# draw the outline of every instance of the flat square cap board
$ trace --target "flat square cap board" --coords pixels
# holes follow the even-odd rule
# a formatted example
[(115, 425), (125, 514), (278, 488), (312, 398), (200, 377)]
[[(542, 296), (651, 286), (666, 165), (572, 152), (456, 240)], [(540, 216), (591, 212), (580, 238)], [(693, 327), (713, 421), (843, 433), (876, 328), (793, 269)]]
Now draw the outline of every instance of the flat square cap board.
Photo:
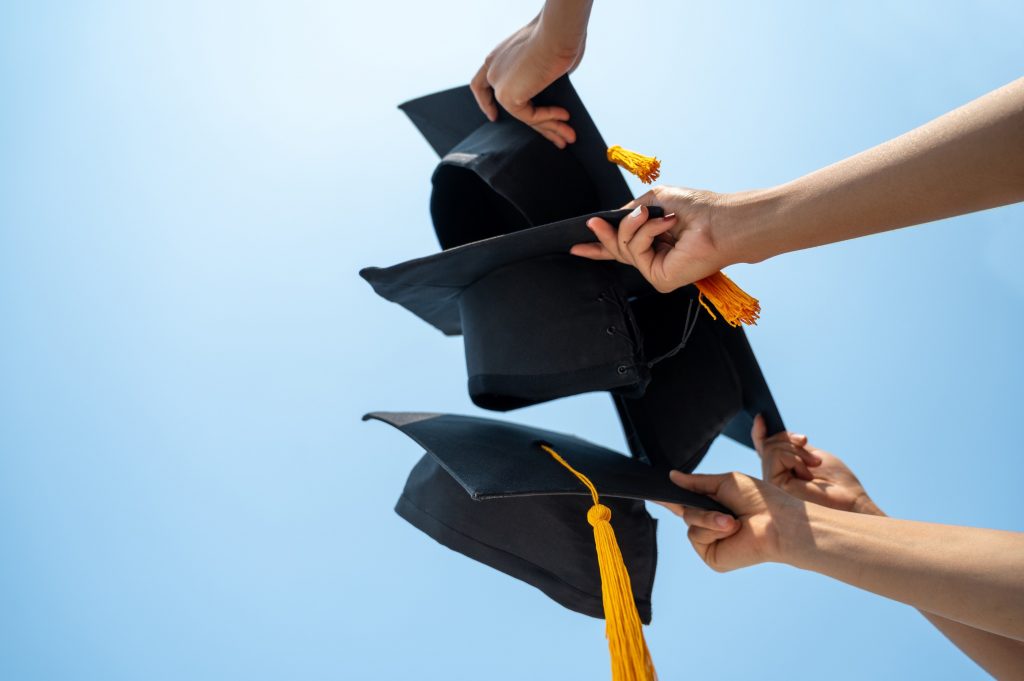
[(587, 489), (570, 473), (547, 454), (539, 445), (547, 444), (557, 451), (574, 467), (587, 475), (603, 497), (667, 502), (730, 513), (728, 509), (707, 497), (683, 489), (671, 482), (666, 469), (659, 469), (622, 454), (574, 436), (500, 420), (458, 415), (402, 412), (372, 412), (363, 418), (379, 420), (395, 427), (432, 455), (465, 490), (470, 497), (477, 500), (544, 495), (590, 496)]

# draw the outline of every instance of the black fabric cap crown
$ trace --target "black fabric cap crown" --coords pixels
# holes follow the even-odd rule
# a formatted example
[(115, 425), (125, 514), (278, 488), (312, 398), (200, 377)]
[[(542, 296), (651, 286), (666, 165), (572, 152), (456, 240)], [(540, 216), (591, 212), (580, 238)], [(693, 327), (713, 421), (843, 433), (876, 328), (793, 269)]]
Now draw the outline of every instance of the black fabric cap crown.
[(564, 606), (597, 617), (604, 616), (593, 532), (585, 518), (590, 502), (581, 484), (537, 447), (547, 441), (592, 480), (610, 509), (642, 620), (648, 623), (656, 557), (655, 521), (645, 512), (643, 498), (728, 510), (672, 485), (666, 477), (669, 467), (692, 471), (721, 432), (748, 444), (752, 415), (764, 413), (772, 434), (785, 428), (743, 332), (703, 315), (693, 286), (659, 295), (630, 267), (568, 256), (571, 245), (595, 239), (584, 223), (593, 214), (616, 224), (629, 212), (619, 208), (632, 198), (619, 169), (605, 160), (605, 144), (567, 78), (562, 78), (535, 99), (537, 103), (567, 107), (578, 141), (561, 151), (512, 118), (488, 123), (466, 87), (433, 94), (401, 106), (442, 159), (432, 178), (431, 214), (442, 252), (384, 268), (366, 268), (360, 272), (380, 296), (400, 304), (447, 335), (463, 334), (470, 396), (478, 406), (502, 411), (589, 391), (610, 391), (634, 459), (565, 435), (485, 419), (423, 414), (373, 414), (416, 440), (428, 452), (415, 467), (395, 510), (438, 542), (533, 585)]
[(586, 487), (538, 446), (545, 442), (592, 480), (601, 495), (601, 503), (609, 507), (642, 620), (647, 624), (651, 616), (650, 599), (656, 564), (655, 522), (647, 513), (641, 500), (650, 499), (730, 512), (716, 502), (671, 484), (665, 469), (657, 469), (613, 451), (572, 436), (491, 419), (439, 414), (378, 412), (364, 416), (393, 425), (428, 451), (411, 473), (396, 507), (398, 514), (443, 545), (535, 586), (563, 606), (596, 617), (603, 617), (600, 574), (594, 552), (593, 530), (585, 519), (591, 503)]
[[(595, 239), (584, 223), (595, 212), (615, 224), (629, 211), (615, 209), (632, 198), (618, 168), (605, 160), (605, 143), (566, 77), (543, 92), (538, 102), (565, 106), (578, 141), (562, 151), (510, 117), (491, 124), (480, 112), (467, 88), (456, 88), (412, 101), (401, 106), (443, 159), (434, 173), (431, 211), (442, 252), (386, 268), (365, 268), (361, 273), (380, 295), (405, 307), (447, 334), (464, 334), (469, 394), (477, 406), (502, 411), (599, 389), (612, 392), (632, 453), (648, 462), (690, 470), (697, 465), (715, 437), (722, 432), (748, 445), (753, 414), (763, 412), (772, 434), (785, 428), (743, 333), (698, 312), (694, 286), (666, 295), (657, 294), (633, 268), (566, 255), (572, 244)], [(674, 353), (689, 331), (693, 334), (684, 350)]]

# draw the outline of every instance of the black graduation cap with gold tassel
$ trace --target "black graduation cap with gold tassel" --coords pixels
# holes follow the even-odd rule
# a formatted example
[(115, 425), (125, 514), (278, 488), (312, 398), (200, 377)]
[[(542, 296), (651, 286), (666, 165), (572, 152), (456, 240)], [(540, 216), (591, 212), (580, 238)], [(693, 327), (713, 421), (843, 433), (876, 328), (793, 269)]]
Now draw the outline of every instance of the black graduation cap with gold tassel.
[[(608, 149), (567, 78), (562, 78), (535, 99), (538, 104), (555, 104), (568, 108), (578, 140), (562, 152), (510, 116), (490, 124), (479, 110), (468, 88), (458, 88), (408, 102), (402, 107), (442, 158), (432, 178), (431, 215), (443, 251), (386, 268), (365, 268), (361, 273), (378, 294), (399, 304), (448, 335), (463, 335), (470, 397), (480, 407), (503, 411), (585, 392), (606, 391), (612, 395), (633, 459), (554, 433), (527, 430), (526, 456), (511, 457), (503, 444), (516, 440), (513, 426), (468, 429), (436, 415), (392, 415), (386, 418), (429, 451), (414, 467), (396, 509), (407, 520), (444, 545), (531, 584), (567, 608), (605, 619), (615, 679), (650, 679), (654, 673), (639, 624), (650, 621), (650, 597), (656, 561), (654, 523), (639, 499), (657, 499), (708, 507), (714, 503), (702, 497), (664, 498), (684, 492), (667, 481), (668, 469), (693, 470), (718, 435), (725, 434), (747, 445), (753, 416), (763, 413), (772, 434), (785, 428), (740, 324), (757, 320), (742, 292), (721, 275), (668, 294), (659, 294), (631, 267), (569, 256), (571, 245), (596, 238), (584, 223), (595, 215), (616, 224), (628, 211), (618, 208), (633, 199), (619, 171), (608, 159), (636, 167), (649, 181), (658, 175), (657, 160)], [(435, 429), (445, 446), (428, 446), (411, 431)], [(459, 463), (438, 454), (441, 450), (463, 453)], [(529, 482), (534, 471), (548, 482)], [(702, 304), (712, 316), (699, 315)]]
[[(567, 607), (605, 618), (614, 679), (653, 679), (653, 664), (643, 636), (642, 622), (650, 620), (650, 592), (654, 568), (654, 522), (643, 508), (643, 500), (670, 502), (728, 513), (728, 509), (710, 499), (673, 485), (665, 471), (573, 436), (497, 420), (445, 414), (377, 412), (363, 418), (382, 421), (397, 428), (428, 452), (413, 471), (397, 507), (399, 514), (429, 534), (442, 526), (445, 532), (432, 535), (443, 544), (534, 584)], [(620, 529), (621, 546), (612, 524)], [(524, 561), (533, 561), (533, 574)], [(493, 527), (505, 523), (504, 532)]]

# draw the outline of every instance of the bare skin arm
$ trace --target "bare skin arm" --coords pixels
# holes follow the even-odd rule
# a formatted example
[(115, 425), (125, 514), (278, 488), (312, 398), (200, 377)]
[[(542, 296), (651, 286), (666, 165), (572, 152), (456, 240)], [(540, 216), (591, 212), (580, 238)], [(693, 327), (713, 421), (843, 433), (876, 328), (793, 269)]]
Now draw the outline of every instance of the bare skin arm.
[(718, 513), (686, 508), (678, 511), (690, 525), (689, 539), (703, 560), (715, 570), (726, 571), (763, 562), (779, 562), (811, 570), (969, 626), (1020, 641), (1024, 640), (1024, 539), (1024, 533), (934, 524), (845, 512), (802, 501), (766, 483), (738, 473), (711, 475), (687, 475), (673, 470), (672, 480), (686, 489), (710, 496), (736, 511), (737, 519)]
[[(885, 515), (870, 497), (858, 479), (839, 457), (809, 444), (806, 436), (793, 433), (782, 433), (765, 438), (766, 430), (763, 420), (759, 417), (755, 422), (752, 437), (763, 466), (763, 479), (800, 499), (839, 510), (878, 516)], [(972, 627), (923, 610), (918, 611), (963, 652), (996, 678), (1024, 678), (1024, 642)]]
[(660, 205), (674, 217), (648, 221), (644, 211), (616, 230), (606, 222), (595, 218), (589, 225), (601, 242), (574, 246), (572, 253), (594, 259), (615, 259), (635, 266), (660, 290), (669, 292), (737, 262), (759, 262), (776, 255), (1017, 202), (1024, 200), (1024, 77), (994, 91), (893, 140), (795, 180), (773, 188), (728, 194), (659, 186), (629, 205)]

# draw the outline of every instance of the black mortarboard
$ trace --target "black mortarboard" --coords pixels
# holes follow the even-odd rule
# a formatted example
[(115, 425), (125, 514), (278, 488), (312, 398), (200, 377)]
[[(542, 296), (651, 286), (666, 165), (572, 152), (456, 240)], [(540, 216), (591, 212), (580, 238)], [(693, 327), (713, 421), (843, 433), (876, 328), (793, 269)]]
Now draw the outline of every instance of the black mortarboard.
[(668, 295), (658, 294), (630, 267), (569, 256), (572, 244), (596, 239), (584, 223), (595, 214), (616, 224), (628, 211), (615, 209), (632, 198), (619, 169), (605, 159), (606, 145), (566, 77), (542, 92), (535, 102), (567, 108), (578, 140), (563, 151), (508, 115), (493, 124), (483, 116), (467, 88), (455, 88), (401, 105), (442, 159), (433, 176), (431, 205), (434, 227), (444, 251), (386, 268), (366, 268), (360, 273), (382, 297), (402, 305), (446, 334), (464, 336), (469, 392), (476, 405), (502, 411), (584, 392), (607, 390), (613, 394), (631, 451), (645, 461), (688, 471), (697, 465), (715, 437), (722, 432), (749, 445), (749, 426), (755, 413), (764, 413), (770, 434), (783, 430), (783, 423), (742, 330), (700, 314), (695, 287), (686, 287)]
[(603, 504), (610, 509), (641, 620), (647, 624), (652, 616), (650, 599), (656, 564), (655, 522), (646, 511), (642, 500), (649, 499), (730, 512), (715, 502), (670, 483), (666, 470), (660, 470), (616, 452), (572, 436), (491, 419), (439, 414), (378, 412), (366, 415), (396, 427), (427, 451), (411, 473), (395, 510), (418, 529), (450, 548), (531, 584), (565, 607), (595, 617), (603, 617), (601, 578), (594, 554), (594, 533), (584, 520), (590, 505), (587, 488), (542, 449), (541, 444), (551, 445), (571, 466), (584, 472), (600, 492)]
[[(712, 501), (680, 490), (667, 481), (668, 467), (692, 471), (721, 431), (746, 443), (753, 414), (764, 413), (771, 434), (784, 428), (742, 330), (702, 316), (694, 286), (661, 296), (633, 268), (569, 256), (572, 244), (596, 239), (584, 224), (595, 214), (617, 224), (631, 195), (618, 169), (606, 160), (606, 146), (566, 77), (535, 97), (535, 103), (566, 107), (578, 141), (561, 152), (529, 128), (506, 116), (490, 124), (479, 111), (467, 87), (417, 99), (402, 106), (442, 159), (432, 178), (431, 215), (443, 252), (383, 269), (367, 268), (360, 273), (382, 297), (401, 304), (448, 335), (464, 335), (470, 395), (478, 406), (502, 411), (584, 392), (607, 389), (613, 395), (634, 460), (575, 438), (489, 420), (437, 415), (376, 414), (422, 444), (428, 452), (414, 468), (396, 510), (414, 525), (447, 546), (534, 585), (566, 607), (606, 619), (613, 670), (633, 669), (637, 678), (654, 677), (640, 622), (648, 622), (656, 556), (655, 524), (639, 499), (656, 499), (725, 510)], [(593, 531), (580, 521), (586, 488), (594, 501), (585, 514)], [(609, 520), (613, 515), (622, 540), (619, 546)]]

